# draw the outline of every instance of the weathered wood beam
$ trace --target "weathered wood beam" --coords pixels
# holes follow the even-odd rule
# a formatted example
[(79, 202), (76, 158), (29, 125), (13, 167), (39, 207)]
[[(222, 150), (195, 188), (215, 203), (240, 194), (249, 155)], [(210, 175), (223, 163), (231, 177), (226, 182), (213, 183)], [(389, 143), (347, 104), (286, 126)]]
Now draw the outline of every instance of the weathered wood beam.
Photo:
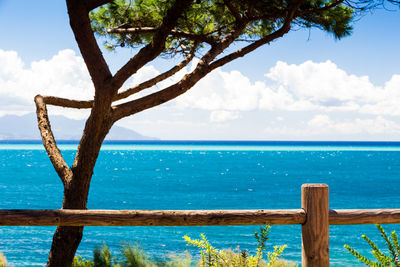
[(301, 205), (306, 213), (306, 220), (302, 227), (302, 266), (307, 267), (329, 267), (329, 187), (325, 184), (303, 184), (301, 188)]
[[(74, 226), (181, 226), (209, 225), (259, 225), (266, 224), (275, 225), (304, 224), (306, 215), (305, 211), (301, 209), (277, 210), (21, 210), (0, 210), (0, 225), (5, 226), (49, 226), (53, 225)], [(335, 225), (383, 224), (400, 224), (400, 209), (342, 209), (342, 210), (329, 210), (329, 225)]]
[(0, 210), (0, 225), (5, 226), (51, 226), (55, 225), (60, 226), (193, 226), (216, 225), (278, 225), (301, 224), (305, 222), (305, 214), (302, 209), (288, 210), (71, 210)]
[(72, 176), (72, 172), (68, 165), (65, 161), (56, 143), (51, 127), (48, 115), (46, 104), (44, 99), (41, 95), (37, 95), (34, 99), (36, 106), (36, 112), (38, 123), (38, 127), (42, 138), (43, 144), (50, 159), (57, 173), (64, 185), (66, 185), (70, 181)]
[(341, 209), (339, 210), (330, 210), (329, 215), (329, 225), (344, 225), (367, 224), (400, 224), (400, 209)]

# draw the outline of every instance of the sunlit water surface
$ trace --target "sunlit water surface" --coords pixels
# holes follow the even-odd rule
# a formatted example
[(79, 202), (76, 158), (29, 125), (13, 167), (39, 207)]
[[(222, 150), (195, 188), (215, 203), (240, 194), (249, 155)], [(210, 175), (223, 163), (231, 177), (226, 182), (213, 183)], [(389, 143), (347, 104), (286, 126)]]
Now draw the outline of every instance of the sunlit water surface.
[[(400, 208), (400, 143), (295, 142), (155, 142), (108, 142), (103, 146), (93, 175), (88, 204), (88, 209), (300, 209), (300, 186), (305, 183), (326, 183), (330, 187), (330, 208)], [(59, 209), (62, 202), (62, 186), (40, 142), (1, 142), (0, 147), (0, 209)], [(124, 241), (139, 242), (144, 249), (152, 255), (160, 257), (172, 253), (183, 253), (186, 249), (196, 256), (197, 250), (186, 246), (183, 235), (197, 238), (203, 232), (215, 247), (222, 248), (236, 248), (254, 250), (256, 243), (254, 233), (260, 226), (210, 226), (206, 227), (86, 227), (83, 239), (77, 254), (90, 258), (94, 248), (106, 242), (112, 251), (117, 252)], [(0, 227), (0, 249), (14, 266), (43, 266), (46, 261), (55, 227)], [(347, 243), (365, 254), (370, 253), (368, 247), (361, 238), (361, 234), (366, 234), (383, 246), (375, 225), (361, 226), (330, 226), (330, 248), (331, 266), (353, 266), (359, 263), (342, 246)], [(283, 258), (301, 263), (301, 226), (273, 226), (269, 245), (288, 245)], [(76, 143), (68, 142), (61, 145), (62, 152), (69, 164), (72, 164), (76, 147)], [(388, 230), (399, 230), (399, 226), (387, 225)]]

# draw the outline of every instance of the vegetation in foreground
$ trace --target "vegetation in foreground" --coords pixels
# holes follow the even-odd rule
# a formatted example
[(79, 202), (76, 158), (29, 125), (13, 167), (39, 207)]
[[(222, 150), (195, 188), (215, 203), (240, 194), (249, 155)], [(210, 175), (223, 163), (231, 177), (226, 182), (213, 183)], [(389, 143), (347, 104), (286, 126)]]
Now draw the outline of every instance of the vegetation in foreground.
[(0, 251), (0, 267), (6, 267), (7, 266), (7, 262), (6, 259), (2, 253)]
[(368, 266), (393, 266), (400, 267), (400, 248), (399, 243), (398, 236), (395, 231), (392, 231), (389, 237), (381, 225), (377, 224), (376, 226), (385, 242), (389, 254), (387, 255), (377, 246), (375, 242), (374, 242), (365, 235), (362, 235), (362, 237), (369, 245), (372, 249), (372, 255), (375, 257), (376, 261), (371, 260), (365, 256), (362, 255), (357, 251), (346, 244), (344, 247), (360, 261), (364, 263)]
[[(71, 267), (188, 267), (192, 266), (209, 267), (292, 267), (297, 266), (295, 263), (279, 259), (287, 245), (278, 246), (274, 246), (271, 252), (266, 251), (266, 243), (269, 238), (270, 226), (261, 227), (260, 232), (255, 232), (255, 237), (258, 242), (254, 256), (246, 250), (240, 250), (239, 247), (234, 250), (229, 249), (225, 250), (218, 249), (212, 246), (204, 234), (201, 234), (201, 239), (192, 239), (186, 235), (184, 237), (188, 246), (193, 246), (200, 249), (200, 256), (198, 260), (193, 260), (191, 255), (187, 252), (183, 255), (172, 254), (162, 258), (150, 258), (141, 247), (137, 244), (126, 243), (121, 246), (121, 253), (117, 256), (113, 255), (106, 244), (101, 247), (96, 248), (93, 253), (93, 259), (86, 259), (81, 256), (75, 257)], [(0, 267), (4, 267), (9, 266), (4, 256), (0, 251)]]
[(191, 266), (212, 267), (265, 267), (296, 266), (295, 264), (283, 260), (279, 260), (286, 246), (275, 246), (272, 252), (266, 252), (266, 242), (269, 238), (270, 226), (260, 228), (260, 233), (255, 232), (255, 237), (257, 241), (257, 246), (255, 255), (251, 255), (247, 250), (241, 250), (238, 248), (235, 250), (221, 250), (212, 246), (203, 233), (200, 239), (193, 239), (184, 235), (187, 245), (196, 247), (200, 249), (200, 259), (195, 262), (187, 251), (185, 255), (180, 256), (176, 255), (170, 255), (162, 259), (155, 259), (151, 258), (141, 249), (139, 245), (127, 243), (122, 246), (121, 254), (119, 257), (113, 256), (106, 244), (94, 251), (93, 260), (87, 260), (81, 257), (75, 257), (73, 263), (72, 267), (121, 267), (125, 266), (134, 267), (187, 267)]

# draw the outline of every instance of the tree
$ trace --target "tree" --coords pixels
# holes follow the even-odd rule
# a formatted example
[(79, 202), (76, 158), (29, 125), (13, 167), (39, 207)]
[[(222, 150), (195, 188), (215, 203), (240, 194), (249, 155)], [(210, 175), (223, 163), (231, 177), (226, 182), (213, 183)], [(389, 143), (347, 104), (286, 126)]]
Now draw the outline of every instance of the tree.
[[(319, 28), (339, 39), (350, 34), (352, 29), (351, 23), (359, 8), (369, 8), (373, 3), (368, 2), (352, 3), (342, 0), (165, 0), (137, 0), (133, 1), (117, 0), (66, 0), (72, 30), (94, 85), (94, 99), (84, 101), (37, 95), (35, 99), (38, 123), (44, 146), (53, 165), (64, 186), (63, 209), (86, 209), (89, 189), (94, 167), (103, 141), (113, 124), (123, 118), (167, 102), (186, 92), (200, 80), (213, 70), (285, 35), (294, 27)], [(48, 118), (47, 105), (91, 110), (72, 166), (68, 166), (57, 147)], [(70, 266), (82, 237), (83, 227), (71, 227), (59, 226), (55, 232), (47, 266)], [(160, 56), (182, 57), (183, 61), (164, 73), (126, 90), (120, 91), (124, 83), (143, 66)], [(119, 46), (133, 47), (138, 52), (120, 69), (113, 75), (103, 57), (94, 33), (107, 38), (106, 48), (113, 49)], [(178, 82), (155, 92), (130, 100), (126, 98), (143, 91), (172, 76), (192, 61), (195, 56), (199, 58), (197, 65)], [(123, 103), (114, 103), (125, 99)]]

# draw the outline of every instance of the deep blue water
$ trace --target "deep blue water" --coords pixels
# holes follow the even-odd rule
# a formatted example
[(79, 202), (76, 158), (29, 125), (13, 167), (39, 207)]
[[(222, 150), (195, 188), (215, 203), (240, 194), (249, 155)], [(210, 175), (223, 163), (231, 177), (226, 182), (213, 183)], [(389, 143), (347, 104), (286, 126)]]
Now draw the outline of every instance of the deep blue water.
[[(300, 209), (300, 188), (303, 183), (326, 183), (330, 187), (330, 208), (400, 208), (400, 143), (382, 142), (205, 142), (149, 141), (143, 142), (109, 142), (104, 145), (95, 168), (90, 191), (88, 208), (93, 209)], [(34, 141), (14, 142), (1, 141), (0, 146), (0, 209), (59, 209), (62, 201), (62, 185), (40, 143)], [(186, 246), (182, 237), (185, 233), (196, 239), (203, 232), (217, 248), (234, 248), (238, 245), (243, 249), (254, 249), (256, 244), (253, 234), (260, 226), (212, 226), (206, 227), (86, 227), (83, 240), (77, 254), (90, 257), (94, 248), (106, 242), (112, 250), (117, 251), (123, 241), (139, 241), (144, 249), (154, 255), (160, 256), (173, 252), (181, 253), (188, 249), (195, 256), (196, 251)], [(0, 227), (0, 249), (14, 266), (45, 265), (55, 227)], [(379, 235), (374, 225), (361, 226), (330, 226), (330, 253), (332, 266), (352, 266), (358, 263), (343, 247), (346, 242), (366, 254), (370, 251), (361, 238), (364, 233), (380, 243)], [(283, 258), (299, 262), (301, 258), (301, 226), (273, 226), (269, 245), (288, 245)], [(63, 154), (69, 163), (73, 161), (75, 142), (65, 142), (61, 145)], [(388, 230), (399, 230), (399, 226), (387, 225)]]

